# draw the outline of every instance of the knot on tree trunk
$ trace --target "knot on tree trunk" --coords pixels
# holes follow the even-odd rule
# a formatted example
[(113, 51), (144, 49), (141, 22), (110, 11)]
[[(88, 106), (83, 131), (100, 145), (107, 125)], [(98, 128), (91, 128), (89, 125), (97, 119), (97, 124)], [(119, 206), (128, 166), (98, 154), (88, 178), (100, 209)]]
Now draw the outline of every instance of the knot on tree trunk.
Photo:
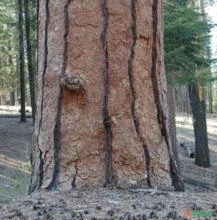
[(64, 76), (60, 78), (60, 88), (63, 88), (69, 90), (67, 91), (76, 92), (80, 92), (85, 90), (85, 84), (84, 79), (79, 76), (70, 76), (64, 75)]

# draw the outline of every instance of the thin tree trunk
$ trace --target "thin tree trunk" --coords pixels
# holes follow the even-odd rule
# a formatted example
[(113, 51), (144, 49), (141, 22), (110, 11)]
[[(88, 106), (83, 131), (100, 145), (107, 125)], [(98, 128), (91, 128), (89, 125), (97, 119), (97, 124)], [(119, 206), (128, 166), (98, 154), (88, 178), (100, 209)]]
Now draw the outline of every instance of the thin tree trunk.
[[(14, 106), (15, 104), (15, 84), (13, 78), (11, 83), (12, 91), (10, 93), (10, 105)], [(13, 61), (11, 53), (10, 55), (11, 49), (11, 42), (9, 42), (8, 47), (8, 52), (9, 50), (8, 57), (8, 63), (11, 68), (11, 75), (13, 75), (13, 70), (12, 65), (13, 67)]]
[(209, 113), (213, 113), (213, 102), (212, 87), (212, 83), (209, 83), (208, 88), (208, 111)]
[(1, 96), (1, 105), (6, 105), (6, 98), (4, 94), (2, 95)]
[(192, 108), (193, 118), (193, 122), (195, 138), (195, 164), (202, 167), (210, 167), (210, 161), (208, 143), (207, 131), (206, 120), (206, 108), (205, 103), (204, 101), (200, 101), (200, 98), (198, 93), (198, 89), (196, 84), (193, 84), (189, 85), (189, 96)]
[[(17, 100), (16, 100), (19, 105), (20, 105), (20, 82), (18, 79), (16, 82), (16, 87), (15, 85), (16, 89), (16, 94)], [(19, 66), (19, 55), (16, 55), (16, 75), (19, 80), (20, 76), (19, 71), (20, 73)]]
[(109, 1), (105, 0), (93, 1), (71, 1), (47, 0), (39, 2), (39, 26), (38, 103), (33, 140), (33, 171), (30, 192), (46, 189), (60, 189), (69, 190), (73, 188), (89, 188), (107, 186), (112, 186), (124, 188), (135, 187), (158, 187), (162, 189), (171, 189), (182, 190), (183, 185), (173, 158), (169, 130), (166, 83), (163, 60), (162, 1), (153, 0), (152, 4), (132, 0), (120, 1)]
[(37, 100), (38, 92), (38, 72), (39, 62), (38, 64), (39, 60), (39, 0), (35, 0), (36, 2), (36, 8), (37, 10), (36, 15), (37, 19), (36, 32), (37, 32), (36, 35), (36, 52), (35, 57), (36, 55), (35, 59), (36, 65), (35, 83), (35, 100)]
[(15, 89), (11, 92), (10, 93), (10, 104), (11, 106), (15, 106)]
[(176, 112), (179, 112), (190, 113), (190, 108), (188, 92), (188, 87), (184, 85), (178, 85), (177, 87), (176, 85), (175, 92), (175, 98), (176, 108)]
[(33, 123), (35, 120), (36, 103), (35, 100), (35, 69), (33, 64), (32, 55), (31, 37), (30, 32), (30, 28), (29, 11), (29, 0), (24, 0), (24, 5), (25, 23), (25, 27), (26, 39), (27, 51), (26, 49), (27, 55), (28, 65), (29, 79), (30, 91), (30, 95), (32, 111)]
[(20, 121), (22, 122), (26, 122), (25, 105), (25, 71), (24, 54), (24, 46), (23, 29), (23, 13), (22, 0), (18, 0), (18, 12), (19, 20), (18, 24), (19, 38), (19, 65), (20, 83), (20, 98), (21, 110)]
[(205, 16), (205, 9), (204, 0), (200, 0), (200, 5), (201, 11), (204, 17), (204, 19), (206, 19)]
[(177, 166), (179, 169), (180, 170), (179, 160), (178, 153), (177, 139), (176, 134), (176, 130), (175, 113), (175, 105), (174, 88), (170, 85), (168, 85), (168, 94), (169, 118), (169, 122), (170, 136), (171, 140), (172, 148), (174, 159), (175, 163), (176, 161)]

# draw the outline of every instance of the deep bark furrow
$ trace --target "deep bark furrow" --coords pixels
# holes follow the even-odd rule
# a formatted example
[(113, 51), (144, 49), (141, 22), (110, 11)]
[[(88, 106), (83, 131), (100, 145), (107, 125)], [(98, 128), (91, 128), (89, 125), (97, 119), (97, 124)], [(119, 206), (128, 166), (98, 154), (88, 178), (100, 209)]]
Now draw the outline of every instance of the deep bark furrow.
[[(61, 120), (62, 108), (63, 92), (64, 94), (62, 87), (59, 92), (58, 102), (57, 107), (57, 113), (55, 125), (54, 134), (54, 166), (53, 170), (52, 179), (50, 183), (47, 188), (48, 190), (55, 189), (57, 188), (58, 182), (58, 178), (60, 170), (60, 159), (61, 139)], [(67, 65), (68, 59), (68, 44), (69, 24), (69, 20), (68, 9), (70, 4), (72, 0), (66, 0), (66, 3), (64, 7), (64, 33), (63, 38), (64, 42), (63, 59), (62, 68), (60, 76), (60, 78), (64, 76), (67, 73), (65, 73)], [(77, 174), (77, 169), (76, 172), (75, 177)]]
[(110, 88), (109, 67), (109, 58), (108, 49), (107, 36), (107, 32), (109, 25), (109, 12), (107, 6), (107, 0), (102, 0), (102, 13), (104, 20), (103, 29), (101, 34), (101, 38), (103, 49), (105, 62), (104, 73), (104, 93), (103, 110), (102, 115), (103, 113), (103, 119), (105, 138), (105, 186), (110, 185), (114, 185), (113, 171), (112, 164), (112, 135), (111, 122), (109, 114), (109, 105), (108, 107)]
[(76, 160), (75, 169), (75, 173), (73, 177), (72, 183), (71, 184), (72, 188), (76, 188), (76, 180), (78, 172), (78, 167), (77, 162)]
[(52, 179), (50, 183), (46, 188), (47, 190), (56, 189), (58, 184), (58, 180), (60, 165), (60, 158), (59, 154), (61, 145), (61, 131), (60, 133), (61, 125), (61, 120), (62, 104), (63, 92), (61, 88), (58, 99), (57, 113), (55, 125), (54, 132), (54, 154), (53, 158), (54, 162), (54, 166), (53, 170)]
[[(157, 49), (157, 41), (158, 17), (158, 0), (153, 0), (152, 16), (153, 22), (153, 34), (152, 59), (152, 66), (151, 75), (152, 83), (154, 94), (155, 101), (157, 109), (157, 117), (159, 124), (161, 127), (161, 132), (164, 138), (165, 137), (166, 137), (166, 130), (164, 130), (163, 125), (162, 127), (163, 119), (163, 111), (161, 106), (160, 103), (159, 95), (157, 77), (157, 72), (156, 74), (157, 68), (156, 69), (157, 63), (157, 56), (158, 58)], [(165, 138), (167, 145), (168, 143), (168, 142), (167, 138)]]
[(152, 17), (153, 32), (152, 55), (152, 65), (151, 76), (152, 84), (154, 95), (154, 97), (157, 109), (157, 117), (159, 125), (161, 131), (162, 139), (163, 137), (167, 146), (169, 156), (170, 176), (171, 174), (172, 183), (175, 189), (175, 190), (179, 191), (184, 189), (184, 186), (179, 175), (178, 167), (177, 166), (172, 157), (170, 148), (168, 132), (167, 133), (166, 119), (163, 108), (161, 104), (159, 88), (157, 76), (157, 69), (158, 59), (157, 61), (158, 55), (157, 48), (158, 42), (157, 44), (158, 30), (158, 6), (159, 4), (158, 0), (153, 0)]
[(64, 28), (65, 30), (63, 38), (64, 36), (64, 46), (63, 59), (63, 63), (61, 76), (65, 75), (66, 67), (67, 67), (68, 57), (68, 43), (69, 27), (69, 15), (68, 11), (70, 3), (74, 0), (66, 0), (66, 3), (64, 7), (64, 23), (65, 27)]
[(44, 165), (44, 161), (42, 157), (43, 155), (43, 153), (40, 149), (39, 160), (40, 158), (39, 171), (39, 182), (38, 189), (40, 189), (43, 183), (43, 179), (44, 171), (43, 172)]
[(48, 47), (48, 34), (49, 16), (50, 16), (49, 9), (49, 0), (46, 0), (45, 8), (46, 12), (45, 28), (44, 45), (44, 67), (42, 75), (42, 87), (41, 85), (42, 93), (40, 109), (41, 113), (39, 121), (39, 129), (37, 139), (38, 148), (40, 152), (40, 157), (39, 174), (39, 182), (38, 189), (40, 189), (43, 182), (44, 170), (44, 166), (43, 153), (39, 146), (39, 137), (41, 132), (42, 126), (43, 114), (44, 90), (44, 79), (47, 68)]
[(150, 168), (150, 157), (149, 152), (143, 138), (142, 137), (140, 130), (140, 126), (138, 117), (136, 113), (136, 108), (135, 106), (137, 97), (136, 90), (134, 85), (133, 72), (133, 62), (135, 54), (135, 50), (137, 38), (137, 32), (136, 13), (136, 2), (133, 0), (131, 0), (131, 26), (133, 41), (131, 47), (131, 51), (130, 56), (128, 62), (128, 73), (129, 77), (130, 85), (131, 90), (133, 99), (132, 98), (131, 108), (133, 119), (135, 126), (136, 131), (139, 138), (142, 143), (143, 146), (146, 163), (147, 175), (147, 183), (150, 187), (150, 174), (149, 176)]
[(135, 53), (135, 49), (137, 37), (136, 17), (136, 4), (134, 0), (131, 0), (131, 28), (133, 40), (131, 47), (130, 56), (128, 62), (128, 72), (130, 84), (130, 86), (133, 98), (132, 100), (131, 107), (133, 118), (135, 126), (135, 128), (138, 135), (139, 133), (139, 122), (136, 113), (135, 106), (136, 96), (136, 92), (133, 80), (133, 62)]

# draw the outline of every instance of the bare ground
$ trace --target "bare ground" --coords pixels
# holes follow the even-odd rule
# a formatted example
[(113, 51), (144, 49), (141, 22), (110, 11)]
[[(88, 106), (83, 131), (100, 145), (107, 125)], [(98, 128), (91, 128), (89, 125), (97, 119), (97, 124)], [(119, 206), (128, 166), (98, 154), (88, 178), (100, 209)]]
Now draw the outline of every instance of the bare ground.
[[(182, 173), (185, 178), (185, 192), (175, 192), (145, 191), (141, 190), (134, 192), (119, 190), (100, 189), (92, 192), (86, 191), (75, 191), (63, 193), (57, 192), (53, 192), (49, 193), (45, 192), (22, 198), (21, 196), (26, 196), (29, 182), (29, 151), (31, 144), (31, 139), (32, 123), (30, 119), (25, 123), (19, 123), (19, 118), (0, 118), (0, 203), (4, 203), (10, 201), (9, 205), (0, 205), (0, 219), (52, 219), (56, 220), (67, 219), (158, 219), (210, 219), (211, 214), (216, 220), (217, 210), (217, 194), (216, 190), (217, 184), (217, 117), (214, 115), (208, 117), (208, 128), (212, 168), (201, 168), (194, 165), (194, 159), (186, 157), (185, 153), (181, 147), (179, 147), (180, 164)], [(177, 115), (177, 124), (178, 142), (193, 142), (193, 134), (191, 118), (185, 115)], [(199, 215), (202, 217), (187, 218), (185, 211), (190, 210)], [(203, 218), (202, 215), (207, 215), (207, 218)], [(21, 197), (17, 200), (11, 199)]]
[[(64, 193), (55, 192), (36, 194), (31, 197), (27, 197), (16, 201), (7, 206), (0, 207), (1, 219), (27, 219), (31, 220), (35, 219), (39, 220), (52, 219), (56, 220), (87, 219), (97, 220), (101, 219), (117, 219), (136, 220), (157, 219), (161, 220), (165, 219), (178, 220), (191, 219), (184, 213), (188, 210), (202, 214), (206, 213), (207, 216), (213, 216), (214, 220), (217, 212), (217, 193), (182, 193), (166, 192), (168, 193), (159, 192), (153, 195), (144, 192), (134, 193), (128, 191), (99, 189), (99, 190), (92, 192), (84, 192), (75, 191)], [(192, 218), (195, 219), (206, 219), (204, 218)]]
[[(194, 158), (190, 158), (186, 156), (185, 152), (183, 152), (183, 148), (179, 146), (179, 154), (181, 170), (184, 177), (193, 179), (193, 180), (201, 182), (211, 186), (210, 188), (215, 187), (217, 191), (217, 114), (207, 115), (207, 124), (208, 130), (209, 146), (210, 152), (211, 168), (205, 168), (199, 167), (194, 164)], [(192, 122), (192, 118), (188, 115), (183, 114), (179, 114), (176, 118), (177, 134), (177, 138), (179, 143), (184, 142), (194, 144), (194, 136)], [(194, 185), (193, 187), (187, 183), (185, 187), (187, 191), (202, 191), (207, 190), (207, 188)]]
[(12, 199), (21, 195), (26, 195), (28, 190), (29, 181), (30, 175), (30, 164), (29, 159), (31, 144), (32, 122), (29, 118), (26, 123), (20, 123), (18, 118), (0, 118), (0, 203), (4, 203), (8, 202)]

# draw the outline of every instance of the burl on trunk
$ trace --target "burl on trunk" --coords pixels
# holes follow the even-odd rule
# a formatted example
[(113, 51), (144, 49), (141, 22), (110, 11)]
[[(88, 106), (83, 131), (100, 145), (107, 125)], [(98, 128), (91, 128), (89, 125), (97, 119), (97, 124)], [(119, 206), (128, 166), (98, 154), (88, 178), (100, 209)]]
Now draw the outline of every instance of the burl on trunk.
[(177, 167), (172, 154), (168, 130), (168, 117), (163, 55), (162, 18), (162, 2), (158, 0), (77, 0), (51, 1), (39, 1), (39, 27), (38, 98), (36, 119), (33, 140), (33, 171), (30, 192), (45, 189), (59, 189), (68, 190), (72, 188), (88, 188), (110, 186), (125, 188), (130, 187), (156, 186), (162, 189), (182, 189), (183, 185), (177, 171)]

